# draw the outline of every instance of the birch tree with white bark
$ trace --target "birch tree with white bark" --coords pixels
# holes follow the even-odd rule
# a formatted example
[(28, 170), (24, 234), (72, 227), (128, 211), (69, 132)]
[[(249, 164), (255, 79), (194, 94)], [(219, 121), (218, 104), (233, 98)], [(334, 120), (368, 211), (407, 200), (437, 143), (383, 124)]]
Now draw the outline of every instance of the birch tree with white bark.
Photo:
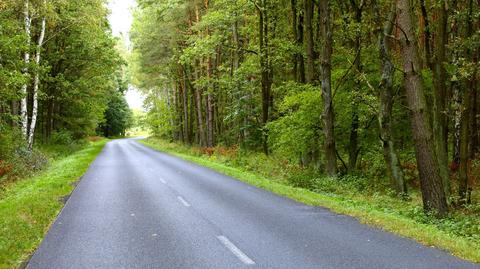
[[(46, 26), (46, 16), (45, 11), (42, 17), (40, 34), (38, 38), (37, 46), (36, 50), (35, 61), (37, 68), (35, 71), (35, 76), (32, 95), (33, 95), (32, 114), (28, 136), (28, 147), (30, 151), (33, 147), (33, 143), (38, 112), (38, 93), (40, 80), (39, 79), (39, 69), (41, 58), (41, 52), (45, 36)], [(43, 5), (46, 12), (47, 0), (43, 0)]]
[[(24, 54), (24, 60), (25, 66), (23, 70), (24, 75), (27, 76), (29, 70), (28, 66), (30, 62), (30, 53), (29, 49), (31, 41), (31, 25), (32, 19), (30, 15), (30, 5), (29, 0), (25, 0), (24, 13), (24, 23), (27, 46), (27, 49)], [(28, 86), (28, 80), (24, 82), (21, 88), (21, 92), (22, 96), (20, 108), (21, 124), (22, 133), (25, 139), (27, 138), (28, 128), (28, 121), (27, 100), (28, 96), (27, 92)]]
[[(32, 18), (34, 14), (33, 7), (29, 0), (25, 0), (24, 7), (24, 26), (26, 38), (27, 48), (23, 55), (23, 59), (25, 66), (22, 71), (25, 76), (27, 77), (21, 88), (22, 98), (20, 102), (20, 117), (22, 134), (27, 143), (29, 151), (31, 149), (32, 151), (38, 112), (38, 95), (40, 80), (40, 74), (41, 52), (45, 38), (46, 26), (46, 17), (47, 1), (43, 0), (43, 10), (37, 12), (37, 14), (41, 14), (40, 31), (36, 44), (35, 57), (34, 59), (36, 67), (34, 70), (34, 76), (33, 87), (31, 92), (32, 100), (32, 105), (31, 112), (28, 111), (28, 98), (29, 94), (28, 90), (30, 81), (28, 78), (30, 70), (29, 66), (31, 57), (30, 50), (32, 39)], [(30, 123), (29, 120), (29, 115), (31, 115)]]

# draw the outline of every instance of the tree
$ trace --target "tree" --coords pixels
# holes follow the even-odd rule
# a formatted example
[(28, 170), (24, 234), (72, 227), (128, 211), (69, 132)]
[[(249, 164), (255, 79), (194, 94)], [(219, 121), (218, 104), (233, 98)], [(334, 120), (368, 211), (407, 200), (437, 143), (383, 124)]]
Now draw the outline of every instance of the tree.
[[(44, 14), (41, 20), (41, 28), (37, 44), (35, 56), (35, 62), (37, 66), (37, 70), (35, 70), (33, 90), (32, 91), (33, 98), (31, 122), (28, 132), (28, 147), (31, 151), (33, 148), (33, 144), (38, 112), (38, 95), (40, 79), (40, 72), (39, 70), (41, 58), (41, 53), (45, 36), (46, 26), (46, 15)], [(43, 7), (46, 11), (47, 4), (47, 0), (43, 0)]]
[(418, 50), (413, 28), (411, 7), (409, 0), (397, 0), (398, 26), (401, 30), (400, 39), (400, 43), (401, 53), (404, 60), (403, 67), (406, 93), (411, 117), (412, 131), (418, 168), (419, 172), (424, 209), (427, 211), (433, 211), (440, 216), (444, 216), (448, 211), (439, 164), (435, 156), (435, 151), (432, 130), (423, 88), (423, 82), (420, 73), (420, 64)]
[(320, 17), (322, 21), (320, 30), (322, 38), (321, 53), (321, 81), (323, 105), (323, 115), (322, 115), (325, 139), (324, 148), (326, 160), (325, 171), (327, 175), (332, 176), (336, 175), (336, 148), (335, 144), (334, 121), (333, 101), (331, 87), (331, 58), (333, 46), (333, 42), (330, 17), (330, 4), (328, 0), (319, 0), (320, 10)]
[(115, 91), (110, 100), (108, 104), (107, 110), (105, 112), (105, 122), (99, 126), (101, 130), (103, 135), (107, 137), (118, 136), (125, 136), (127, 130), (132, 126), (133, 114), (128, 105), (121, 91)]
[[(24, 53), (24, 60), (25, 66), (23, 70), (23, 74), (28, 74), (28, 66), (30, 62), (30, 55), (31, 31), (31, 24), (32, 20), (30, 16), (30, 5), (29, 0), (25, 0), (24, 13), (24, 20), (26, 40), (26, 50)], [(22, 132), (25, 139), (27, 139), (28, 135), (28, 122), (27, 99), (27, 81), (22, 85), (21, 92), (23, 96), (21, 103), (21, 111), (20, 109), (21, 120)]]
[(389, 38), (392, 34), (396, 15), (396, 10), (395, 5), (391, 4), (389, 15), (385, 21), (382, 28), (381, 17), (378, 4), (374, 2), (379, 28), (379, 54), (381, 62), (381, 67), (382, 73), (379, 88), (380, 105), (378, 118), (380, 133), (380, 138), (383, 148), (383, 154), (386, 166), (388, 176), (390, 177), (392, 186), (399, 195), (407, 195), (407, 188), (400, 162), (397, 152), (394, 145), (392, 125), (392, 112), (394, 101), (394, 91), (393, 87), (394, 71), (394, 64), (392, 58)]

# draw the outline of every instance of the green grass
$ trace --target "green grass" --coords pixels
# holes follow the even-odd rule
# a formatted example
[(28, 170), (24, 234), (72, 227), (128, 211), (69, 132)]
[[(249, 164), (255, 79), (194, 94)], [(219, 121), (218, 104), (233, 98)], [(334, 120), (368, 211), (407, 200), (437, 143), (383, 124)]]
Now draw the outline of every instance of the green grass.
[[(323, 178), (315, 180), (315, 191), (293, 186), (291, 182), (286, 179), (286, 172), (281, 169), (281, 163), (266, 157), (246, 158), (248, 160), (238, 161), (233, 157), (217, 155), (207, 156), (202, 154), (198, 149), (152, 138), (140, 142), (155, 149), (172, 154), (181, 158), (210, 168), (245, 182), (308, 205), (327, 207), (335, 212), (352, 216), (356, 218), (361, 222), (406, 237), (411, 238), (425, 245), (446, 250), (458, 257), (475, 262), (480, 263), (480, 228), (478, 215), (467, 216), (462, 213), (457, 213), (444, 220), (437, 220), (424, 214), (421, 208), (420, 196), (414, 192), (410, 201), (404, 201), (381, 193), (353, 190), (348, 184), (336, 179)], [(261, 165), (263, 161), (267, 165)]]
[(18, 180), (7, 187), (0, 195), (0, 269), (17, 268), (38, 246), (55, 218), (63, 207), (62, 197), (69, 195), (74, 188), (73, 183), (79, 179), (86, 171), (90, 164), (101, 151), (107, 140), (102, 140), (90, 144), (66, 157), (61, 154), (44, 170), (32, 177)]

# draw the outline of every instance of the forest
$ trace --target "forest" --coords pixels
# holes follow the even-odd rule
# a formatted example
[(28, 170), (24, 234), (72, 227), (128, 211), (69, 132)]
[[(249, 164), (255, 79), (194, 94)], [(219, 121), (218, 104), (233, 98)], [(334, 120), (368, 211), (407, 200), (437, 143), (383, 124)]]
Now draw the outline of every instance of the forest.
[[(163, 1), (139, 0), (131, 35), (133, 47), (130, 63), (132, 82), (147, 96), (146, 105), (148, 112), (146, 123), (157, 137), (203, 148), (209, 156), (216, 151), (234, 149), (237, 154), (264, 154), (281, 161), (276, 169), (281, 170), (282, 164), (325, 177), (334, 177), (339, 182), (354, 175), (374, 190), (392, 193), (400, 200), (407, 200), (420, 193), (424, 210), (440, 217), (447, 216), (449, 211), (461, 211), (473, 203), (480, 174), (479, 90), (480, 2), (476, 0), (346, 0), (207, 0)], [(315, 188), (315, 183), (304, 178), (293, 182), (300, 187)]]
[(86, 137), (96, 135), (115, 136), (124, 134), (131, 121), (131, 113), (123, 95), (128, 86), (126, 67), (122, 45), (111, 33), (107, 18), (109, 11), (104, 0), (86, 0), (78, 1), (56, 0), (1, 0), (0, 5), (0, 183), (24, 176), (33, 170), (38, 170), (46, 161), (47, 157), (42, 150), (49, 147), (62, 145), (66, 148), (82, 143)]
[[(115, 36), (111, 31), (109, 0), (0, 0), (0, 268), (16, 268), (36, 250), (85, 172), (90, 169), (106, 175), (102, 180), (87, 175), (90, 192), (83, 190), (84, 203), (102, 202), (95, 210), (75, 211), (74, 219), (97, 210), (109, 211), (94, 216), (114, 217), (112, 223), (98, 217), (96, 231), (124, 231), (136, 214), (122, 215), (135, 200), (145, 216), (165, 220), (152, 208), (172, 206), (161, 213), (198, 209), (203, 203), (194, 203), (195, 196), (161, 196), (173, 188), (181, 186), (225, 212), (235, 208), (234, 201), (246, 201), (250, 209), (270, 209), (254, 203), (271, 198), (251, 200), (252, 185), (313, 207), (324, 207), (336, 213), (353, 216), (360, 222), (412, 239), (429, 247), (438, 247), (466, 260), (480, 263), (480, 0), (138, 0), (132, 9), (133, 23), (127, 38)], [(202, 165), (249, 184), (245, 187), (215, 174), (216, 182), (207, 170), (166, 157), (165, 153)], [(134, 88), (145, 97), (143, 110), (131, 110), (125, 94)], [(222, 200), (230, 194), (220, 193), (221, 187), (230, 191), (236, 185), (236, 200)], [(102, 206), (112, 201), (99, 199), (104, 195), (115, 195), (111, 211)], [(150, 136), (142, 140), (128, 137), (146, 130)], [(193, 214), (172, 214), (172, 223), (180, 223), (180, 217)], [(202, 171), (202, 176), (181, 172), (186, 171)], [(290, 218), (275, 211), (282, 221)], [(93, 161), (103, 164), (88, 168)], [(132, 229), (132, 236), (143, 231)], [(274, 240), (283, 236), (271, 233)], [(152, 235), (152, 241), (162, 233)]]

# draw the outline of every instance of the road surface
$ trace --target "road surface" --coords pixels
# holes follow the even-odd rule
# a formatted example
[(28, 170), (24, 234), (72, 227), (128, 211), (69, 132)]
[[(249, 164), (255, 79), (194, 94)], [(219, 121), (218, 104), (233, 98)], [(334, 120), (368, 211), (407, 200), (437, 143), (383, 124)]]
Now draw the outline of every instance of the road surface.
[(27, 265), (28, 269), (123, 268), (222, 268), (313, 268), (317, 269), (342, 268), (436, 268), (480, 268), (480, 266), (463, 261), (435, 248), (423, 246), (410, 240), (360, 224), (353, 218), (333, 213), (326, 209), (304, 205), (246, 184), (208, 169), (151, 149), (140, 144), (132, 138), (109, 142), (81, 180), (40, 246)]

